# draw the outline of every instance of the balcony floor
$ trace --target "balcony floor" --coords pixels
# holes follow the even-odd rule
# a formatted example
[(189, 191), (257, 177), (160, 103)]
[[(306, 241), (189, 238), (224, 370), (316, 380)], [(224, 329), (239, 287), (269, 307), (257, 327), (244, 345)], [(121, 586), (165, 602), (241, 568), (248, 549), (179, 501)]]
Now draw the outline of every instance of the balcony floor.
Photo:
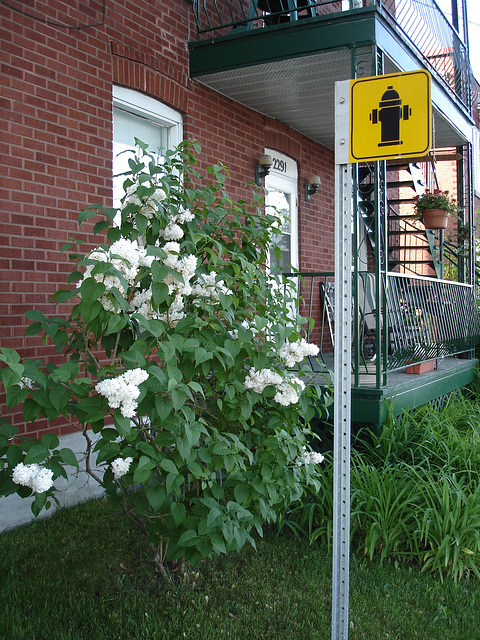
[[(478, 359), (456, 358), (445, 358), (437, 360), (437, 369), (421, 374), (407, 374), (404, 369), (388, 373), (388, 385), (376, 389), (375, 372), (375, 363), (368, 363), (369, 373), (360, 374), (360, 385), (355, 388), (352, 374), (352, 404), (351, 408), (352, 422), (378, 425), (385, 421), (390, 407), (394, 415), (398, 415), (404, 411), (412, 410), (422, 405), (446, 395), (451, 392), (466, 386), (475, 380), (478, 363)], [(325, 378), (320, 372), (325, 372), (325, 366), (317, 359), (312, 368), (320, 374), (310, 381), (321, 385), (325, 385)], [(334, 372), (333, 354), (324, 356), (327, 369)]]

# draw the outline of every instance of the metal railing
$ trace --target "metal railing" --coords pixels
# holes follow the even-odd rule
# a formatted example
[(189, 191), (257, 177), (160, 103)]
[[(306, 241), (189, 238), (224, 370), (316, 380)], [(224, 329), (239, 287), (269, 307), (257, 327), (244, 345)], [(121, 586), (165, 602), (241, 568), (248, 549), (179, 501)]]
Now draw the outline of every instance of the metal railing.
[[(476, 303), (473, 286), (444, 280), (389, 272), (383, 276), (378, 296), (374, 271), (361, 271), (353, 288), (354, 296), (352, 307), (352, 352), (353, 374), (360, 375), (377, 376), (377, 387), (387, 383), (388, 373), (419, 362), (454, 356), (474, 349), (480, 341), (480, 318)], [(284, 274), (289, 280), (294, 277), (300, 302), (299, 311), (301, 315), (311, 317), (315, 320), (314, 329), (308, 328), (306, 338), (320, 347), (320, 353), (316, 364), (331, 369), (335, 334), (334, 311), (334, 297), (335, 285), (333, 272)]]
[(473, 349), (480, 339), (480, 325), (473, 287), (465, 284), (416, 276), (387, 273), (385, 293), (388, 319), (388, 351), (387, 364), (388, 370), (398, 369), (412, 363), (457, 355)]
[(350, 0), (349, 4), (344, 6), (340, 0), (193, 0), (193, 8), (197, 29), (197, 39), (227, 35), (235, 29), (237, 31), (264, 28), (288, 22), (294, 22), (301, 19), (341, 13), (347, 5), (349, 10), (359, 11), (375, 5), (397, 32), (400, 32), (426, 62), (433, 74), (442, 79), (446, 86), (462, 103), (468, 112), (471, 113), (471, 72), (467, 48), (455, 29), (448, 21), (434, 0)]
[(457, 32), (451, 25), (434, 0), (398, 0), (387, 2), (379, 1), (379, 5), (393, 24), (400, 28), (427, 63), (433, 73), (442, 79), (450, 90), (463, 104), (469, 113), (471, 112), (471, 69), (469, 61), (467, 48)]

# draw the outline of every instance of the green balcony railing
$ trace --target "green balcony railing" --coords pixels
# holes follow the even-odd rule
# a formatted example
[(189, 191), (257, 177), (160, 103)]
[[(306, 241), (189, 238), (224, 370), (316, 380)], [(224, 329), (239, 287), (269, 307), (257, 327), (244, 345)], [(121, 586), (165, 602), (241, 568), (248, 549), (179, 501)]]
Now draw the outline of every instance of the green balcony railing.
[(359, 16), (363, 10), (375, 6), (392, 27), (425, 62), (430, 71), (444, 83), (446, 87), (462, 104), (469, 114), (471, 110), (471, 69), (466, 45), (459, 33), (447, 19), (434, 0), (351, 0), (347, 3), (335, 0), (193, 0), (193, 9), (197, 27), (197, 39), (216, 38), (230, 34), (234, 29), (238, 32), (267, 28), (284, 23), (294, 22), (308, 18), (315, 18), (355, 10)]
[[(395, 273), (385, 273), (378, 288), (376, 284), (374, 272), (362, 271), (354, 282), (352, 310), (352, 364), (358, 387), (359, 374), (376, 376), (376, 387), (386, 386), (389, 373), (418, 362), (454, 356), (471, 351), (480, 341), (480, 318), (476, 303), (473, 286), (439, 279)], [(316, 320), (313, 329), (308, 329), (307, 339), (320, 347), (320, 353), (317, 363), (327, 368), (331, 365), (334, 346), (335, 324), (334, 294), (335, 281), (333, 272), (318, 273), (284, 274), (288, 279), (295, 279), (300, 303), (300, 313)]]

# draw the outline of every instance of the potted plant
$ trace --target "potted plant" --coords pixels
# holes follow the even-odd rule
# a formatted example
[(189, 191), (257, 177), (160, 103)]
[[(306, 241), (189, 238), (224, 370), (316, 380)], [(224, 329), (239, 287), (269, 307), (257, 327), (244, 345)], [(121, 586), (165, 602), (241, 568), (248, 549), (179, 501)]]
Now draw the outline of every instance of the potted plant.
[(426, 229), (445, 229), (447, 226), (449, 215), (458, 212), (458, 204), (449, 196), (449, 192), (436, 189), (432, 192), (427, 189), (423, 195), (416, 196), (415, 201), (415, 216), (422, 221)]

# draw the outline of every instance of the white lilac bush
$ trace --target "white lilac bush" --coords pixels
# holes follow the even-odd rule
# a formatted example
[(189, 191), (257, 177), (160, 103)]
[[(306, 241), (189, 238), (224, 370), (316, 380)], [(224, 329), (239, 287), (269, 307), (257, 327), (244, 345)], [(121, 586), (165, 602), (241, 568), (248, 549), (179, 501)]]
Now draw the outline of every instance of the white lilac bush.
[[(39, 417), (53, 421), (60, 417), (85, 435), (87, 469), (145, 534), (158, 567), (184, 558), (193, 563), (211, 554), (241, 549), (247, 541), (254, 545), (253, 530), (261, 535), (263, 524), (274, 521), (280, 511), (300, 497), (308, 484), (320, 489), (318, 462), (306, 441), (320, 390), (304, 381), (303, 359), (319, 351), (302, 337), (303, 318), (291, 316), (293, 290), (265, 268), (272, 233), (279, 233), (276, 217), (261, 212), (262, 198), (255, 193), (252, 204), (231, 201), (224, 188), (226, 169), (213, 165), (204, 178), (196, 171), (196, 144), (184, 144), (158, 161), (140, 141), (130, 156), (120, 211), (95, 205), (82, 211), (78, 221), (100, 216), (93, 230), (106, 240), (84, 256), (73, 241), (66, 246), (77, 266), (67, 279), (71, 287), (55, 293), (57, 303), (68, 301), (73, 305), (69, 318), (47, 318), (38, 311), (28, 312), (28, 335), (42, 334), (61, 357), (61, 365), (21, 358), (13, 349), (1, 350), (2, 374), (8, 408), (21, 404), (25, 422), (34, 423)], [(0, 495), (34, 496), (33, 509), (35, 515), (55, 497), (55, 479), (66, 474), (64, 465), (78, 465), (73, 452), (61, 448), (53, 432), (38, 439), (15, 440), (16, 428), (2, 418), (0, 439)], [(94, 453), (105, 473), (93, 472), (90, 459)]]

